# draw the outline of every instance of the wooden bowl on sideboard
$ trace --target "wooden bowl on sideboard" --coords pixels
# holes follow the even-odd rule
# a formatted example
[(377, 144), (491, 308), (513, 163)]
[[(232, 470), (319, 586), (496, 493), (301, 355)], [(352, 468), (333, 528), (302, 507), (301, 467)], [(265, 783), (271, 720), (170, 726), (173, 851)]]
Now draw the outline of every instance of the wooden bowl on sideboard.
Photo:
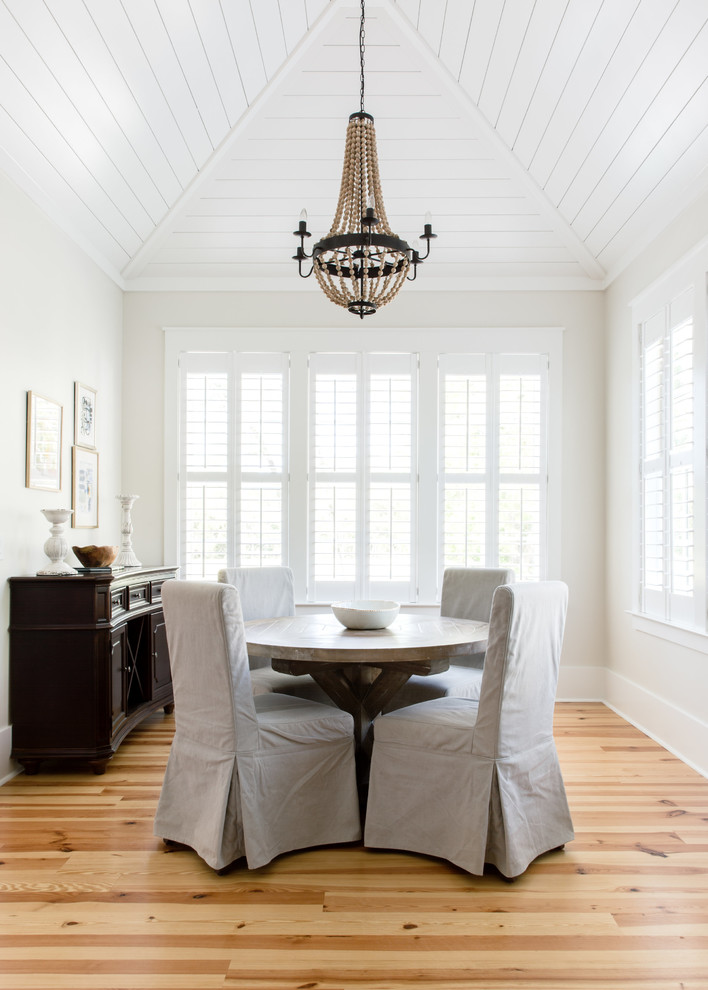
[(71, 548), (83, 567), (91, 568), (102, 567), (107, 567), (111, 565), (115, 559), (119, 550), (119, 546), (100, 546), (91, 545), (82, 547), (74, 546)]

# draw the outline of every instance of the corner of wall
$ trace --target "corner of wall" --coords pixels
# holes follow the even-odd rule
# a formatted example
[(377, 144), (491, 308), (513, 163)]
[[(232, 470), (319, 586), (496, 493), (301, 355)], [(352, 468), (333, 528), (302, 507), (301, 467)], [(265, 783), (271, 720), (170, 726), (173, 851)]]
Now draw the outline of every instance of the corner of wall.
[(650, 737), (683, 762), (703, 776), (708, 778), (708, 722), (698, 718), (615, 671), (605, 669), (605, 688), (603, 693), (606, 704), (620, 716)]

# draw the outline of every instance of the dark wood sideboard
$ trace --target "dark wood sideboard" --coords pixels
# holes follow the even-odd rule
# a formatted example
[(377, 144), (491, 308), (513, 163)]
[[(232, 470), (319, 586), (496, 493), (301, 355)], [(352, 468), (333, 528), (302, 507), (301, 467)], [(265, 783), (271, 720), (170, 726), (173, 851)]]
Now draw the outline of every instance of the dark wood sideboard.
[(69, 576), (10, 577), (10, 715), (13, 737), (12, 755), (30, 775), (37, 772), (42, 760), (68, 760), (85, 762), (100, 775), (126, 735), (147, 716), (162, 707), (167, 714), (173, 710), (172, 683), (161, 598), (162, 583), (176, 576), (177, 567), (155, 566)]

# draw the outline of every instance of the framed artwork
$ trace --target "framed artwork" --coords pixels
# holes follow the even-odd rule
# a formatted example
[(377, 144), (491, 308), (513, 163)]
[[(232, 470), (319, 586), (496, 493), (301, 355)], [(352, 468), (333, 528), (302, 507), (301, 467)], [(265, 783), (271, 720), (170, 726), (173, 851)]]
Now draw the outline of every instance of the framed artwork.
[(98, 528), (98, 452), (75, 445), (72, 449), (72, 507), (74, 511), (72, 528)]
[(26, 487), (48, 491), (61, 491), (63, 406), (60, 403), (32, 391), (27, 391), (26, 461)]
[(96, 414), (96, 390), (79, 382), (75, 382), (74, 438), (74, 444), (88, 448), (96, 448), (95, 418)]

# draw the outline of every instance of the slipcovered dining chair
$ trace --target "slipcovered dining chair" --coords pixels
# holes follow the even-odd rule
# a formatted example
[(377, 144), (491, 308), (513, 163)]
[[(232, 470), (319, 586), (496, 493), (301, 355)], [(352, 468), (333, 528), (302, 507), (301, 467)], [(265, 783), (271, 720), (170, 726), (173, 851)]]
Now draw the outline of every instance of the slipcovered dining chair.
[[(514, 570), (506, 568), (447, 567), (443, 574), (440, 615), (449, 617), (477, 620), (483, 622), (489, 622), (493, 596), (497, 587), (513, 583), (515, 579)], [(449, 697), (479, 699), (485, 653), (481, 652), (467, 657), (456, 657), (445, 672), (428, 676), (412, 675), (384, 709), (388, 712), (436, 698)]]
[[(239, 592), (244, 622), (254, 619), (295, 616), (294, 582), (291, 568), (283, 566), (225, 568), (218, 571), (218, 581), (233, 585)], [(275, 692), (313, 700), (326, 704), (334, 704), (309, 674), (293, 675), (273, 671), (269, 657), (249, 656), (252, 690), (255, 695)]]
[(504, 585), (495, 591), (479, 703), (451, 697), (436, 699), (379, 716), (374, 723), (374, 737), (364, 845), (412, 851), (444, 858), (472, 874), (482, 875), (485, 863), (493, 864), (505, 877), (518, 877), (538, 855), (566, 844), (574, 835), (552, 731), (553, 713), (567, 602), (567, 586), (560, 581)]
[(337, 708), (277, 694), (252, 695), (238, 590), (227, 584), (170, 580), (163, 585), (162, 595), (174, 691), (176, 727), (154, 822), (154, 835), (191, 847), (211, 867), (218, 871), (245, 855), (248, 867), (254, 870), (286, 851), (317, 845), (355, 841), (361, 834), (354, 757), (353, 718)]

